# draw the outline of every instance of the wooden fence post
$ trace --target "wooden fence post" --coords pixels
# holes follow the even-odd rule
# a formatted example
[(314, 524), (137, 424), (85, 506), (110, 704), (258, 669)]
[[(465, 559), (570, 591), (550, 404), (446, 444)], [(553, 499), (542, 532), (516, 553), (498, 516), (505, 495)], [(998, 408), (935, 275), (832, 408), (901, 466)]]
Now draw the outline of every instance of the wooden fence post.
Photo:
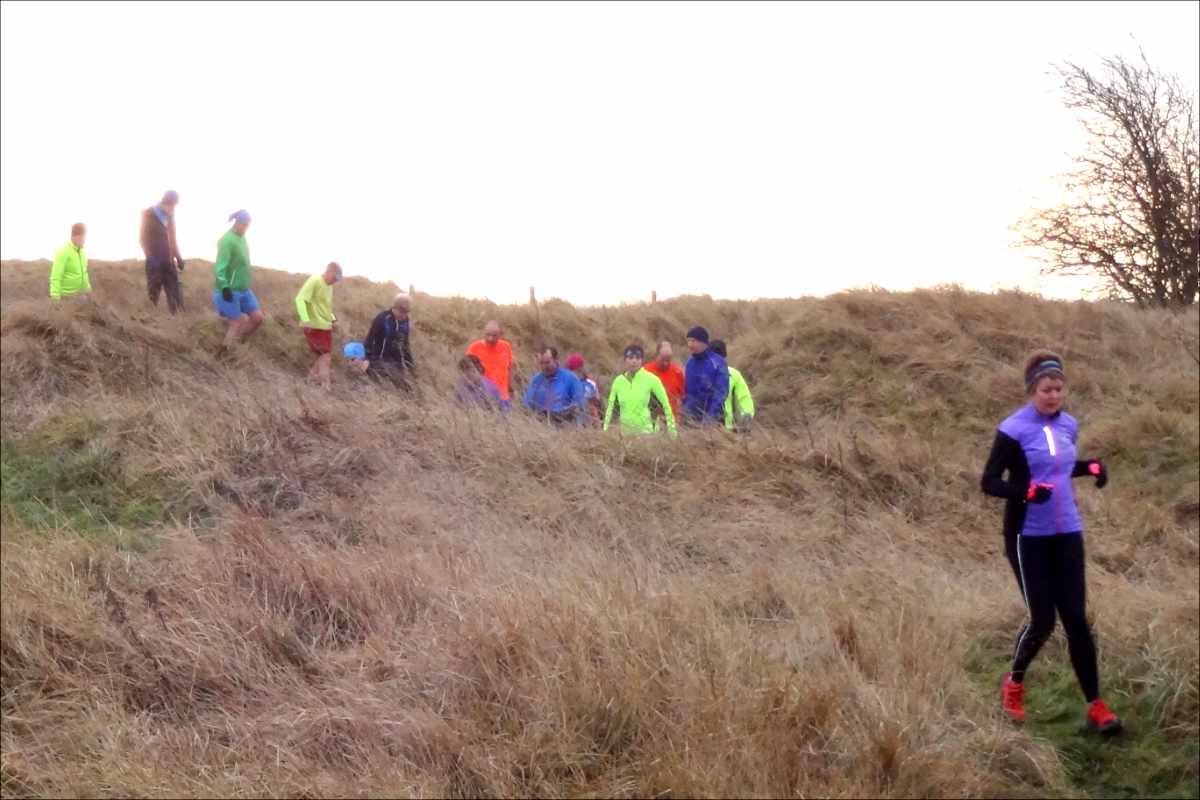
[(408, 293), (410, 297), (414, 297), (415, 295), (415, 290), (414, 285), (410, 283), (409, 287), (408, 288)]
[(657, 303), (657, 294), (655, 290), (651, 290), (651, 303), (653, 304)]
[(535, 288), (531, 286), (529, 290), (530, 304), (535, 306), (537, 303), (535, 291)]

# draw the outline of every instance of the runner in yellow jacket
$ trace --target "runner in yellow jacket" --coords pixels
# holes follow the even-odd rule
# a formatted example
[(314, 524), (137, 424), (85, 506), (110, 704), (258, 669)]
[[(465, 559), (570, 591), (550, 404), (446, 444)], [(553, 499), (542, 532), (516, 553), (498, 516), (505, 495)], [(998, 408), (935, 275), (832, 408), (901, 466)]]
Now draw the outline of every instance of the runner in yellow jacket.
[(51, 299), (58, 300), (65, 296), (90, 293), (91, 289), (90, 280), (87, 268), (88, 262), (84, 247), (86, 228), (83, 223), (75, 223), (71, 229), (71, 241), (55, 253), (49, 278), (49, 291)]
[[(755, 407), (748, 385), (740, 371), (729, 365), (729, 392), (724, 404), (725, 424), (727, 430), (747, 430), (755, 415)], [(726, 344), (721, 340), (713, 340), (709, 347), (726, 359)]]
[(625, 372), (616, 376), (610, 389), (609, 400), (603, 423), (603, 430), (608, 431), (615, 408), (619, 408), (619, 417), (623, 431), (636, 434), (654, 433), (656, 429), (650, 410), (650, 397), (657, 399), (665, 415), (667, 427), (672, 436), (676, 435), (675, 419), (669, 399), (661, 380), (654, 374), (643, 369), (643, 352), (640, 346), (630, 345), (624, 352)]

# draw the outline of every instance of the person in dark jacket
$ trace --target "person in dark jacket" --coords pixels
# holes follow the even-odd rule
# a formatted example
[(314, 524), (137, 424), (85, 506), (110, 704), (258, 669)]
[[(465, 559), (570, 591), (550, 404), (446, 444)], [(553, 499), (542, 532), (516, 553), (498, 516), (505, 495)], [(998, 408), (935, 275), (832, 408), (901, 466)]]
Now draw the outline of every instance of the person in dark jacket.
[(184, 269), (184, 262), (180, 254), (176, 234), (175, 211), (179, 198), (178, 193), (172, 190), (166, 192), (160, 202), (142, 212), (140, 236), (140, 243), (146, 259), (145, 264), (149, 300), (151, 305), (157, 307), (160, 294), (165, 292), (169, 311), (173, 315), (184, 308), (179, 273)]
[(385, 378), (398, 385), (404, 386), (413, 373), (414, 363), (410, 347), (410, 321), (411, 299), (406, 293), (396, 294), (390, 307), (381, 312), (374, 318), (364, 343), (370, 374), (377, 378)]
[(1096, 648), (1086, 612), (1085, 563), (1082, 519), (1076, 504), (1072, 479), (1092, 475), (1098, 489), (1107, 485), (1107, 472), (1100, 460), (1077, 460), (1076, 445), (1078, 430), (1076, 419), (1062, 410), (1065, 376), (1062, 358), (1050, 351), (1037, 351), (1025, 362), (1026, 404), (1000, 423), (981, 480), (981, 489), (986, 494), (1006, 500), (1004, 531), (1006, 555), (1021, 591), (1029, 617), (1017, 634), (1011, 670), (1002, 680), (1002, 708), (1015, 723), (1024, 722), (1023, 687), (1026, 670), (1053, 631), (1057, 613), (1066, 631), (1071, 662), (1087, 705), (1086, 720), (1089, 728), (1103, 734), (1117, 733), (1122, 723), (1100, 698)]
[(683, 403), (683, 420), (695, 423), (715, 423), (723, 425), (725, 420), (725, 402), (729, 392), (729, 372), (725, 360), (709, 347), (709, 332), (701, 326), (695, 326), (688, 331), (686, 340), (692, 355), (687, 363), (685, 371), (685, 391)]

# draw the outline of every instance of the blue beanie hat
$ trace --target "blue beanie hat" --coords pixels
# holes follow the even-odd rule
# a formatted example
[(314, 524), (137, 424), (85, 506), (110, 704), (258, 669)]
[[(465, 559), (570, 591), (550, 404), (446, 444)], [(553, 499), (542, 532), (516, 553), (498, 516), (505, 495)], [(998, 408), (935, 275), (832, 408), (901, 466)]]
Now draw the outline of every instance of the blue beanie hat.
[(695, 339), (706, 344), (709, 344), (709, 333), (703, 326), (693, 326), (687, 333), (686, 338)]
[(229, 220), (245, 225), (250, 223), (250, 215), (246, 210), (242, 209), (235, 212), (229, 216)]
[(343, 356), (347, 359), (365, 359), (366, 355), (365, 348), (362, 342), (349, 342), (344, 345), (343, 352)]

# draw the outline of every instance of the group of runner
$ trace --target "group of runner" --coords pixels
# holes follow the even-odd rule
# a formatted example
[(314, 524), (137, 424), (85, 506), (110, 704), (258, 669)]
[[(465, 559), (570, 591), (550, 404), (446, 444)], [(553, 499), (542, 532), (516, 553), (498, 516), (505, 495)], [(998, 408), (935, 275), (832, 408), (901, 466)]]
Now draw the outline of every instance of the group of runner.
[[(1096, 646), (1087, 615), (1083, 526), (1072, 483), (1075, 478), (1091, 477), (1099, 490), (1109, 482), (1103, 462), (1077, 459), (1078, 423), (1063, 408), (1067, 378), (1063, 360), (1056, 352), (1037, 351), (1024, 363), (1025, 404), (1000, 423), (980, 481), (983, 493), (1006, 500), (1003, 527), (1005, 551), (1029, 615), (1015, 637), (1011, 667), (1001, 681), (1001, 708), (1014, 723), (1025, 722), (1024, 691), (1026, 672), (1061, 616), (1076, 677), (1085, 700), (1086, 727), (1102, 734), (1118, 733), (1122, 723), (1100, 697)], [(579, 353), (571, 353), (561, 368), (557, 348), (546, 346), (538, 354), (539, 369), (524, 392), (523, 406), (556, 425), (597, 425), (607, 430), (617, 414), (623, 431), (645, 435), (665, 428), (674, 435), (678, 421), (719, 424), (741, 430), (754, 416), (754, 403), (741, 373), (726, 364), (726, 346), (698, 325), (686, 333), (691, 356), (683, 369), (674, 360), (670, 341), (661, 341), (649, 362), (638, 344), (625, 347), (623, 370), (613, 380), (603, 412), (598, 388)], [(218, 241), (213, 303), (228, 324), (224, 345), (231, 346), (255, 333), (264, 316), (250, 285), (250, 262), (245, 237), (251, 216), (241, 209), (228, 217), (233, 226)], [(364, 340), (347, 343), (342, 352), (353, 370), (405, 387), (415, 370), (409, 340), (410, 296), (400, 293), (374, 319)], [(470, 343), (459, 364), (458, 402), (506, 411), (511, 409), (513, 350), (498, 321), (487, 322), (481, 338)], [(142, 214), (141, 244), (145, 253), (149, 300), (154, 305), (165, 292), (171, 314), (183, 308), (177, 273), (185, 267), (175, 236), (174, 211), (179, 195), (172, 191)], [(343, 277), (340, 265), (331, 262), (322, 274), (307, 279), (294, 300), (301, 328), (315, 359), (308, 376), (328, 388), (333, 335), (337, 324), (332, 302), (332, 287)], [(50, 276), (51, 299), (91, 292), (85, 250), (86, 226), (73, 225), (70, 242), (56, 253)]]

